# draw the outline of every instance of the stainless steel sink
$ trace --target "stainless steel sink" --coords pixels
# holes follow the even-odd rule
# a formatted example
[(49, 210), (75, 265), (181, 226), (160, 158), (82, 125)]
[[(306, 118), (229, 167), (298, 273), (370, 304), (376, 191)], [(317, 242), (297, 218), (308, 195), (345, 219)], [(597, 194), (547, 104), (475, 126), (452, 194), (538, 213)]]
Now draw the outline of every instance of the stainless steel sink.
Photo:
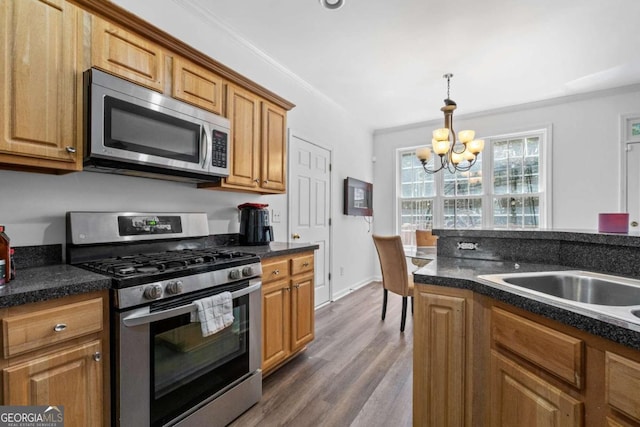
[(503, 277), (504, 282), (569, 300), (591, 304), (618, 306), (640, 305), (640, 287), (636, 285), (623, 284), (615, 281), (572, 273), (556, 273), (533, 276), (529, 275), (518, 277)]
[(477, 276), (479, 281), (489, 286), (569, 310), (635, 330), (640, 332), (640, 280), (583, 271), (546, 271), (544, 272), (535, 272), (513, 273)]

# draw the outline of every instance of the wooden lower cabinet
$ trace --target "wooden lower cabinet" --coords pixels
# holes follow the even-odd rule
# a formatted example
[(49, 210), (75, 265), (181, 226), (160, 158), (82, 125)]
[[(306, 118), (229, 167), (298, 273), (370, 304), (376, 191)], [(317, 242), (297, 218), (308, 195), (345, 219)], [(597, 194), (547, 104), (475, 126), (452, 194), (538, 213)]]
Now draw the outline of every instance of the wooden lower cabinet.
[(413, 426), (533, 426), (537, 427), (558, 426), (607, 426), (640, 427), (640, 351), (624, 346), (555, 321), (469, 291), (438, 286), (417, 285), (415, 293), (414, 338)]
[[(0, 360), (2, 368), (2, 405), (22, 405), (63, 406), (65, 426), (70, 427), (101, 426), (110, 424), (108, 325), (108, 295), (104, 292), (93, 293), (9, 308), (0, 311), (3, 334), (2, 342), (4, 358)], [(25, 323), (30, 323), (32, 328), (24, 328)], [(16, 346), (23, 341), (25, 345)]]
[(263, 260), (262, 317), (262, 368), (264, 374), (268, 374), (300, 352), (314, 337), (314, 267), (313, 263), (314, 253), (310, 252), (296, 255), (273, 258)]
[(465, 297), (441, 295), (419, 291), (414, 295), (414, 335), (421, 338), (414, 340), (414, 390), (420, 390), (420, 393), (414, 393), (414, 425), (423, 426), (465, 426), (465, 370), (466, 328), (466, 302)]
[(103, 410), (103, 383), (101, 356), (103, 349), (100, 341), (93, 341), (88, 343), (79, 345), (7, 368), (3, 371), (4, 405), (62, 406), (64, 410), (64, 420), (66, 426), (102, 426)]
[(491, 426), (545, 427), (552, 426), (558, 427), (583, 426), (583, 404), (561, 390), (546, 382), (515, 362), (496, 352), (492, 352), (491, 359), (491, 375), (492, 379), (491, 396)]

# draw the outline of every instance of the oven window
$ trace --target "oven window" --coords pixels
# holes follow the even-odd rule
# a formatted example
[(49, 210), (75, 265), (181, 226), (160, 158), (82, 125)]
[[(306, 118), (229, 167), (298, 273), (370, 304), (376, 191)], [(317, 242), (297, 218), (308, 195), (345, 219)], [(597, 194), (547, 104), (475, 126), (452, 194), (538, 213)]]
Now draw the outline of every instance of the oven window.
[(104, 99), (105, 117), (104, 145), (108, 147), (192, 163), (200, 163), (200, 150), (201, 126), (197, 124), (114, 98), (106, 96)]
[(203, 339), (200, 323), (190, 323), (190, 318), (188, 314), (151, 324), (152, 379), (151, 390), (151, 412), (152, 426), (162, 425), (207, 399), (249, 372), (249, 296), (234, 299), (234, 324), (215, 334)]

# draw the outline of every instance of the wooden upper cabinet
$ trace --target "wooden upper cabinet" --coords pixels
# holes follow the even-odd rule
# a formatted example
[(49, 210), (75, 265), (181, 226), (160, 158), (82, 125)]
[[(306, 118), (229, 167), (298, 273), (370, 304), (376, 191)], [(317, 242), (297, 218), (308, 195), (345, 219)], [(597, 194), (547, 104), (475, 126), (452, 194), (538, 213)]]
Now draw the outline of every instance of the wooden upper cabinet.
[(263, 100), (262, 105), (262, 143), (261, 147), (262, 151), (261, 187), (265, 189), (283, 192), (286, 190), (286, 110), (278, 107)]
[(222, 98), (223, 90), (223, 79), (214, 73), (187, 60), (177, 56), (174, 56), (173, 61), (172, 97), (202, 108), (217, 114), (223, 114), (223, 102)]
[(110, 73), (160, 92), (164, 91), (164, 54), (161, 47), (148, 40), (130, 32), (124, 30), (96, 16), (92, 16), (91, 21), (92, 30), (91, 55), (92, 65)]
[(2, 106), (0, 122), (0, 163), (40, 168), (72, 171), (81, 169), (80, 136), (81, 111), (80, 82), (77, 71), (79, 61), (77, 55), (80, 30), (80, 10), (62, 0), (21, 0), (2, 2), (0, 6), (0, 41), (1, 51), (0, 102)]
[(259, 185), (259, 171), (260, 165), (259, 161), (260, 149), (260, 101), (257, 96), (234, 85), (229, 85), (228, 94), (228, 115), (231, 123), (230, 166), (230, 175), (225, 179), (223, 184), (249, 189), (257, 189)]
[(243, 89), (233, 84), (229, 84), (227, 91), (227, 113), (231, 126), (231, 139), (230, 150), (231, 160), (229, 176), (218, 183), (208, 183), (200, 184), (200, 188), (219, 188), (255, 192), (264, 194), (285, 193), (286, 187), (286, 110), (268, 102), (252, 92)]

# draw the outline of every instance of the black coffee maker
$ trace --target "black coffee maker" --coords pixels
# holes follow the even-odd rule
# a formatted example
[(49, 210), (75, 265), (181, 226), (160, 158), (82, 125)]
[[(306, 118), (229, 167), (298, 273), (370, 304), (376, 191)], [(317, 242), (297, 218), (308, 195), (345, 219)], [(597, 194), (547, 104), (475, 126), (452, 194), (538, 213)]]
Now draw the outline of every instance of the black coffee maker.
[(241, 245), (266, 245), (273, 240), (273, 228), (269, 224), (269, 213), (267, 204), (248, 203), (237, 206), (241, 213), (240, 220), (240, 228), (239, 232)]

